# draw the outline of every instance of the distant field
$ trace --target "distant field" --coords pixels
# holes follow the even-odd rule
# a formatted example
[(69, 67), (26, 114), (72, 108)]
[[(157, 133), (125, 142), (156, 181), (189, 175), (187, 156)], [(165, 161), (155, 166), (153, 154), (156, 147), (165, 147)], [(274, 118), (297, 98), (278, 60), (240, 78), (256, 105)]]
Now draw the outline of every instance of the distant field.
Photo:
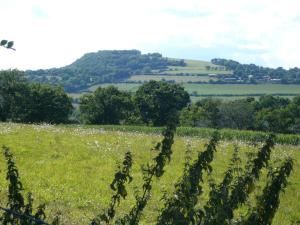
[[(197, 95), (199, 96), (193, 96), (192, 99), (194, 101), (198, 100), (204, 97), (213, 96), (229, 100), (246, 97), (246, 95), (257, 97), (264, 94), (272, 94), (277, 96), (281, 96), (291, 98), (298, 95), (300, 96), (300, 85), (293, 85), (271, 84), (248, 85), (236, 84), (191, 84), (186, 83), (182, 84), (185, 89), (189, 94)], [(107, 82), (106, 84), (96, 85), (89, 88), (89, 91), (94, 91), (98, 86), (105, 87), (111, 85), (115, 86), (121, 90), (123, 90), (131, 92), (135, 92), (141, 84), (135, 83), (116, 83), (112, 84)], [(71, 93), (70, 96), (77, 98), (83, 94), (80, 93)]]
[[(186, 73), (199, 75), (204, 74), (232, 74), (232, 71), (226, 71), (224, 67), (212, 64), (212, 63), (206, 61), (196, 60), (186, 60), (188, 59), (184, 60), (187, 65), (185, 67), (171, 66), (170, 66), (168, 71), (165, 71), (169, 74), (186, 74)], [(210, 67), (210, 69), (207, 68)]]
[[(0, 123), (0, 144), (9, 146), (15, 157), (25, 191), (32, 191), (35, 201), (35, 206), (39, 203), (47, 203), (46, 211), (49, 216), (48, 222), (56, 212), (62, 215), (62, 224), (85, 225), (104, 208), (108, 207), (110, 197), (112, 193), (109, 186), (117, 167), (117, 162), (121, 162), (125, 152), (130, 150), (133, 155), (133, 181), (129, 186), (129, 194), (127, 199), (120, 204), (117, 212), (127, 213), (134, 203), (134, 190), (141, 188), (142, 180), (141, 165), (149, 162), (158, 152), (149, 150), (162, 138), (159, 134), (146, 133), (139, 131), (132, 132), (120, 131), (112, 131), (101, 127), (87, 128), (80, 126), (25, 125), (20, 124)], [(145, 209), (145, 214), (142, 218), (141, 224), (154, 224), (154, 220), (158, 215), (158, 211), (163, 205), (161, 199), (165, 192), (169, 194), (173, 192), (175, 183), (181, 176), (184, 164), (184, 152), (189, 144), (193, 160), (197, 153), (204, 150), (207, 139), (196, 137), (182, 137), (176, 136), (173, 151), (174, 151), (171, 162), (166, 168), (165, 175), (153, 183), (153, 194), (149, 204)], [(281, 193), (281, 203), (272, 225), (286, 225), (297, 224), (300, 220), (300, 203), (299, 198), (300, 182), (300, 155), (299, 146), (277, 145), (272, 154), (271, 166), (279, 160), (289, 155), (295, 159), (295, 168), (289, 180), (289, 184), (285, 193)], [(258, 148), (241, 141), (222, 141), (219, 145), (213, 165), (212, 177), (219, 183), (229, 162), (234, 145), (239, 145), (243, 166), (247, 157), (246, 152), (257, 152)], [(6, 171), (4, 158), (1, 154), (0, 159), (0, 205), (5, 205), (7, 185), (5, 178)], [(199, 207), (203, 206), (208, 198), (208, 179), (205, 175), (204, 193), (199, 200)], [(265, 169), (262, 177), (254, 193), (259, 193), (266, 180), (266, 171)]]
[(212, 79), (205, 75), (199, 76), (195, 75), (191, 76), (187, 76), (183, 75), (182, 76), (178, 75), (167, 75), (169, 76), (163, 75), (134, 75), (129, 78), (128, 81), (133, 81), (137, 82), (141, 81), (142, 82), (146, 82), (152, 80), (159, 81), (163, 80), (168, 81), (174, 81), (177, 83), (197, 82), (207, 82), (210, 80), (214, 80), (216, 79)]
[(185, 90), (191, 93), (196, 91), (199, 94), (216, 94), (220, 95), (225, 94), (235, 94), (239, 95), (244, 94), (274, 94), (278, 93), (285, 94), (295, 94), (300, 95), (300, 85), (292, 85), (270, 84), (248, 85), (238, 84), (185, 84), (183, 85), (185, 89)]

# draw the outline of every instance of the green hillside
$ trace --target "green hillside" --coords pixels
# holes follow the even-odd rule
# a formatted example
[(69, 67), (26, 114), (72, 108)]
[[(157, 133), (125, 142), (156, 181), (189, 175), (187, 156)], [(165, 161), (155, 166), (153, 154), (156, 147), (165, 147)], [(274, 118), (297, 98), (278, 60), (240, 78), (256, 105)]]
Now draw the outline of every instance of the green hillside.
[[(226, 70), (224, 66), (213, 65), (212, 63), (194, 60), (172, 59), (165, 57), (158, 53), (143, 54), (137, 50), (109, 50), (105, 51), (100, 51), (86, 54), (71, 64), (64, 67), (33, 71), (31, 70), (26, 71), (27, 78), (31, 82), (47, 83), (55, 85), (60, 85), (64, 87), (67, 92), (80, 92), (93, 86), (105, 83), (130, 82), (143, 82), (135, 78), (131, 78), (132, 76), (136, 77), (140, 75), (152, 75), (146, 78), (157, 75), (166, 76), (166, 80), (168, 80), (168, 75), (179, 76), (201, 76), (200, 81), (209, 81), (207, 75), (211, 73), (216, 74), (230, 74), (231, 72)], [(184, 77), (180, 77), (184, 80), (182, 81), (189, 80)]]
[(122, 81), (135, 74), (152, 73), (152, 71), (160, 71), (167, 70), (169, 66), (185, 66), (184, 60), (169, 60), (158, 53), (143, 54), (137, 50), (109, 50), (105, 51), (100, 51), (86, 54), (71, 64), (67, 66), (59, 68), (54, 68), (45, 70), (25, 71), (29, 81), (33, 82), (48, 83), (56, 85), (60, 85), (64, 87), (66, 91), (70, 92), (73, 91), (77, 92), (94, 85), (106, 82), (110, 82), (110, 83)]
[[(178, 83), (183, 84), (186, 89), (193, 97), (214, 96), (226, 97), (257, 96), (265, 94), (271, 94), (290, 97), (291, 96), (299, 95), (299, 89), (296, 82), (300, 73), (298, 68), (287, 70), (280, 68), (274, 69), (257, 66), (253, 64), (241, 64), (232, 60), (214, 59), (210, 62), (199, 60), (169, 58), (158, 53), (153, 53), (143, 54), (137, 50), (107, 50), (86, 54), (71, 64), (64, 67), (44, 70), (26, 71), (27, 79), (32, 82), (46, 83), (63, 86), (65, 90), (73, 96), (79, 97), (82, 93), (94, 91), (99, 86), (115, 85), (122, 90), (127, 90), (132, 92), (136, 91), (139, 85), (150, 80), (154, 80), (158, 81), (162, 80), (173, 83)], [(286, 83), (295, 85), (284, 86)]]
[(180, 75), (188, 74), (189, 75), (199, 75), (218, 74), (232, 74), (232, 72), (228, 70), (226, 70), (226, 67), (213, 64), (210, 62), (199, 60), (184, 59), (185, 64), (187, 65), (183, 67), (181, 66), (169, 66), (169, 71), (168, 69), (167, 74)]

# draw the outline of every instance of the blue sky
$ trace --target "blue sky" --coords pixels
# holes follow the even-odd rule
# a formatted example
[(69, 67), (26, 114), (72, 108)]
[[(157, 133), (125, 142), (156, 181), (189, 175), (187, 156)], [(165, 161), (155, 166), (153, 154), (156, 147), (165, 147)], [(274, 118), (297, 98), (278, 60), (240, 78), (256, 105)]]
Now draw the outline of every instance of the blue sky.
[(152, 52), (159, 52), (169, 57), (187, 58), (209, 60), (216, 57), (229, 58), (245, 63), (255, 63), (261, 65), (275, 67), (282, 66), (286, 68), (300, 66), (300, 0), (181, 0), (49, 0), (0, 0), (0, 14), (1, 28), (0, 39), (7, 39), (15, 41), (16, 52), (0, 48), (0, 69), (14, 68), (23, 69), (34, 69), (64, 66), (71, 63), (85, 53), (108, 49), (140, 49), (143, 53)]

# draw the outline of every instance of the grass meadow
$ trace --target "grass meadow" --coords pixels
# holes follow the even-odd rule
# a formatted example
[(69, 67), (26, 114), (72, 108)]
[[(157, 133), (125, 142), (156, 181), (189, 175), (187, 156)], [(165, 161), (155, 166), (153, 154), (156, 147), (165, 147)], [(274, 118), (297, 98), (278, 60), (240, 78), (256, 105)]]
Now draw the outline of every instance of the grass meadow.
[[(191, 75), (210, 74), (232, 74), (232, 71), (228, 71), (224, 70), (224, 67), (212, 64), (212, 63), (205, 61), (197, 60), (193, 60), (185, 59), (186, 66), (182, 67), (176, 66), (170, 66), (168, 70), (164, 73), (171, 74), (187, 74), (187, 73)], [(211, 67), (211, 69), (209, 69), (208, 71), (207, 66)]]
[[(29, 125), (6, 123), (0, 123), (0, 145), (7, 145), (14, 154), (22, 182), (26, 191), (32, 191), (36, 203), (47, 203), (47, 212), (51, 217), (55, 214), (61, 214), (62, 222), (69, 225), (87, 224), (95, 215), (108, 206), (112, 192), (109, 187), (117, 168), (117, 163), (122, 162), (125, 152), (132, 151), (134, 163), (132, 174), (134, 178), (129, 187), (129, 197), (117, 207), (120, 214), (127, 213), (134, 203), (134, 192), (141, 190), (142, 180), (141, 166), (149, 162), (158, 153), (150, 150), (162, 138), (160, 134), (131, 130), (131, 132), (114, 130), (103, 127), (64, 126), (40, 125)], [(166, 168), (166, 173), (161, 179), (154, 182), (152, 197), (142, 219), (141, 224), (153, 224), (163, 203), (161, 199), (164, 193), (171, 194), (175, 183), (182, 174), (185, 152), (188, 145), (194, 158), (199, 151), (203, 151), (208, 140), (209, 139), (189, 136), (176, 136), (173, 148), (174, 152), (170, 163)], [(273, 151), (271, 163), (277, 165), (278, 161), (288, 156), (292, 156), (295, 161), (294, 170), (289, 179), (290, 182), (285, 193), (281, 193), (281, 204), (274, 221), (273, 225), (287, 225), (300, 223), (300, 147), (289, 145), (277, 145)], [(242, 159), (245, 164), (247, 152), (255, 152), (262, 144), (255, 145), (233, 139), (232, 141), (220, 141), (215, 159), (212, 164), (213, 168), (212, 178), (219, 182), (227, 167), (235, 144), (239, 146)], [(5, 179), (6, 171), (4, 158), (1, 154), (0, 159), (0, 205), (4, 207), (7, 188), (7, 184)], [(205, 184), (204, 193), (199, 200), (199, 207), (206, 203), (209, 188)], [(255, 193), (260, 193), (266, 181), (266, 171), (263, 171), (263, 178), (256, 188)], [(236, 212), (237, 216), (245, 213), (245, 208)], [(253, 198), (246, 204), (253, 205), (255, 201)], [(208, 176), (205, 180), (207, 184)]]

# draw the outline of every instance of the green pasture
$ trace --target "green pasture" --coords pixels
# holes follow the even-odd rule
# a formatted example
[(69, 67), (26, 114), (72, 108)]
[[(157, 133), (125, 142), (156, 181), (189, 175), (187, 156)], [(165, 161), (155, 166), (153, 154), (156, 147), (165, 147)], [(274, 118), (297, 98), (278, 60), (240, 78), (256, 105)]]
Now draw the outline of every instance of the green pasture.
[[(197, 95), (199, 96), (192, 96), (192, 101), (196, 101), (205, 97), (212, 96), (224, 99), (225, 100), (232, 100), (237, 99), (244, 98), (248, 96), (253, 96), (257, 98), (260, 95), (269, 94), (288, 98), (292, 98), (295, 96), (300, 95), (300, 85), (294, 85), (272, 84), (259, 84), (255, 85), (247, 84), (200, 84), (184, 83), (180, 85), (182, 85), (189, 94)], [(103, 83), (105, 84), (96, 85), (89, 88), (89, 91), (95, 91), (99, 87), (106, 87), (110, 85), (114, 85), (119, 89), (125, 91), (134, 92), (143, 84), (135, 83)], [(81, 97), (80, 96), (85, 93), (70, 93), (69, 95), (75, 98)], [(148, 75), (144, 75), (141, 77), (148, 77)], [(194, 77), (192, 76), (183, 76), (186, 77)], [(157, 76), (153, 75), (151, 78)], [(169, 77), (168, 75), (163, 77)]]
[[(63, 224), (78, 225), (88, 224), (91, 219), (109, 204), (111, 192), (109, 185), (117, 168), (116, 164), (122, 161), (125, 152), (131, 151), (134, 159), (133, 174), (134, 180), (129, 186), (129, 194), (127, 199), (120, 204), (117, 211), (121, 214), (127, 213), (134, 203), (134, 192), (141, 190), (142, 180), (141, 165), (151, 163), (151, 159), (158, 153), (150, 150), (163, 137), (157, 132), (144, 132), (140, 129), (123, 130), (96, 126), (92, 127), (74, 126), (29, 125), (6, 123), (0, 123), (0, 145), (7, 145), (13, 153), (20, 173), (21, 180), (25, 188), (25, 192), (30, 190), (33, 194), (36, 203), (46, 203), (50, 221), (54, 214), (61, 214)], [(172, 159), (170, 163), (166, 168), (166, 173), (161, 179), (154, 182), (153, 187), (153, 194), (142, 218), (141, 224), (152, 224), (163, 204), (161, 200), (164, 192), (171, 194), (175, 183), (182, 173), (185, 151), (188, 145), (190, 147), (194, 158), (199, 151), (203, 151), (208, 139), (190, 135), (188, 130), (185, 135), (175, 137)], [(279, 161), (290, 155), (295, 160), (294, 171), (289, 179), (290, 182), (285, 193), (281, 193), (281, 203), (275, 218), (273, 225), (285, 225), (296, 224), (300, 222), (300, 151), (299, 146), (285, 145), (277, 145), (273, 151), (271, 165), (278, 165)], [(255, 152), (261, 146), (260, 142), (255, 146), (240, 140), (222, 140), (219, 145), (213, 165), (213, 172), (211, 176), (218, 182), (226, 169), (231, 156), (234, 144), (239, 146), (244, 165), (247, 158), (245, 152)], [(4, 159), (1, 154), (0, 159), (0, 205), (5, 207), (7, 184), (5, 179), (6, 171)], [(204, 205), (208, 196), (208, 187), (204, 184), (204, 193), (199, 199), (199, 208)], [(266, 171), (263, 171), (262, 179), (258, 184), (255, 193), (260, 193), (265, 183)], [(236, 211), (236, 216), (244, 214), (246, 210)], [(249, 206), (254, 204), (253, 198), (250, 199)], [(209, 177), (205, 177), (206, 184)]]
[[(186, 91), (189, 93), (197, 92), (197, 94), (210, 95), (229, 95), (227, 94), (236, 95), (243, 95), (247, 94), (251, 95), (262, 94), (283, 94), (300, 95), (300, 85), (294, 85), (272, 84), (256, 84), (258, 85), (244, 84), (189, 84), (185, 83), (187, 84), (182, 84)], [(129, 83), (117, 83), (111, 84), (105, 83), (107, 84), (102, 84), (97, 86), (105, 87), (111, 85), (115, 86), (121, 90), (127, 90), (125, 91), (135, 92), (141, 84)], [(89, 90), (93, 91), (97, 88), (94, 86)]]
[[(171, 74), (192, 74), (196, 75), (205, 74), (232, 74), (232, 71), (226, 71), (224, 67), (212, 64), (212, 63), (206, 61), (196, 60), (192, 60), (186, 59), (184, 60), (187, 65), (183, 67), (175, 66), (170, 66), (169, 69), (164, 72), (164, 73)], [(208, 65), (211, 69), (208, 70), (207, 67)]]
[(213, 77), (213, 79), (208, 77), (208, 76), (200, 76), (192, 75), (194, 76), (189, 76), (181, 75), (183, 76), (175, 75), (134, 75), (129, 78), (128, 81), (143, 82), (147, 82), (151, 80), (160, 81), (164, 80), (167, 81), (174, 81), (177, 83), (197, 82), (207, 82), (210, 80), (215, 80)]
[(230, 94), (234, 95), (234, 94), (238, 95), (245, 94), (254, 94), (252, 95), (259, 94), (295, 94), (300, 95), (300, 85), (294, 85), (272, 84), (259, 84), (255, 85), (247, 84), (248, 85), (242, 84), (183, 84), (184, 87), (187, 92), (192, 93), (196, 91), (199, 94), (210, 94), (221, 95)]

